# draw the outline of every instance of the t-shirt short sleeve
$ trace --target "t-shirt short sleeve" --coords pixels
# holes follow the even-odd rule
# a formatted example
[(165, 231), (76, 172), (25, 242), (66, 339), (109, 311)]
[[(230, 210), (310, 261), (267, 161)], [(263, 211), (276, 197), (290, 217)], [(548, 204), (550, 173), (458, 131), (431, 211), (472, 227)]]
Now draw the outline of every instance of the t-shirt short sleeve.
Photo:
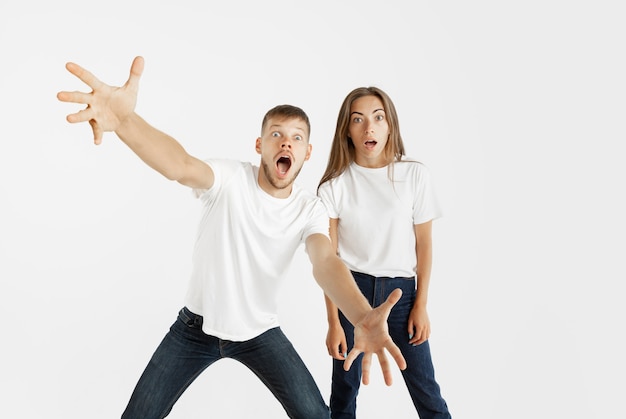
[(331, 181), (328, 181), (321, 185), (318, 190), (318, 195), (323, 203), (327, 213), (327, 217), (335, 219), (339, 218), (339, 214), (332, 190)]
[(242, 169), (242, 164), (240, 161), (224, 159), (205, 159), (204, 162), (207, 163), (213, 172), (214, 176), (214, 183), (212, 187), (207, 189), (192, 189), (193, 196), (200, 199), (205, 202), (209, 202), (217, 196), (225, 179), (229, 178), (238, 170)]
[(413, 224), (419, 224), (433, 220), (442, 216), (442, 210), (434, 189), (428, 168), (422, 164), (415, 164), (415, 175), (415, 192), (413, 206)]
[(329, 232), (329, 222), (326, 208), (320, 199), (316, 198), (311, 208), (309, 220), (303, 229), (302, 242), (305, 242), (308, 237), (313, 234), (322, 234), (330, 239)]

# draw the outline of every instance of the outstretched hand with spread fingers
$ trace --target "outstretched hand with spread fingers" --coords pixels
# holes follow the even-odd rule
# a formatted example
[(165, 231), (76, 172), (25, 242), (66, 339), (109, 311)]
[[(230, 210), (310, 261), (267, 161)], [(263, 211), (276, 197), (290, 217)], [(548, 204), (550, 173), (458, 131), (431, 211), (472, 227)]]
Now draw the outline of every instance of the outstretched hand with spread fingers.
[(387, 319), (393, 306), (398, 302), (402, 294), (401, 289), (395, 289), (389, 296), (385, 302), (374, 309), (363, 318), (360, 322), (355, 325), (354, 332), (354, 344), (353, 348), (349, 353), (344, 363), (344, 370), (348, 371), (356, 358), (362, 353), (364, 354), (362, 361), (362, 381), (365, 385), (369, 384), (369, 378), (372, 359), (372, 353), (375, 353), (381, 366), (385, 382), (388, 386), (392, 384), (392, 373), (390, 364), (385, 353), (385, 349), (389, 352), (401, 370), (406, 369), (406, 362), (399, 349), (392, 340), (388, 333)]
[(144, 66), (144, 59), (138, 56), (133, 61), (130, 71), (130, 76), (124, 85), (120, 87), (110, 86), (102, 82), (91, 73), (75, 63), (70, 62), (66, 64), (67, 70), (93, 89), (88, 93), (75, 91), (71, 92), (64, 91), (57, 94), (57, 98), (61, 101), (87, 105), (85, 109), (67, 116), (67, 122), (75, 123), (88, 121), (92, 128), (94, 139), (96, 146), (101, 143), (104, 132), (115, 131), (134, 111), (136, 105), (139, 82)]

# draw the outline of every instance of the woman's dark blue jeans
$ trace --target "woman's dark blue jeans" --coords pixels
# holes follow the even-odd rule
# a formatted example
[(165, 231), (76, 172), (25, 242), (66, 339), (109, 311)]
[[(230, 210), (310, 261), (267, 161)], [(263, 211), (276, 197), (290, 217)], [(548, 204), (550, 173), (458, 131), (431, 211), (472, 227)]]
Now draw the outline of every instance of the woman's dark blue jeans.
[(290, 342), (278, 327), (271, 329), (257, 337), (247, 341), (237, 342), (222, 340), (204, 333), (201, 328), (203, 318), (184, 308), (179, 312), (178, 317), (155, 352), (137, 384), (122, 419), (160, 419), (167, 416), (175, 403), (190, 384), (199, 376), (202, 371), (219, 359), (230, 358), (241, 362), (260, 378), (282, 405), (290, 418), (314, 419), (329, 418), (329, 411), (313, 378)]
[[(416, 296), (415, 283), (415, 278), (399, 278), (375, 277), (362, 273), (352, 272), (359, 288), (372, 306), (376, 307), (383, 303), (394, 289), (399, 288), (403, 291), (401, 299), (393, 308), (388, 319), (389, 332), (394, 342), (400, 349), (407, 363), (407, 367), (402, 374), (413, 402), (421, 419), (442, 419), (451, 417), (446, 404), (440, 393), (440, 387), (436, 381), (428, 341), (416, 346), (409, 345), (408, 328), (408, 318)], [(343, 361), (333, 360), (332, 386), (330, 404), (332, 419), (347, 419), (356, 417), (356, 402), (361, 380), (361, 355), (353, 364), (348, 372), (343, 370)], [(346, 335), (348, 351), (352, 349), (354, 328), (340, 311), (340, 321)]]

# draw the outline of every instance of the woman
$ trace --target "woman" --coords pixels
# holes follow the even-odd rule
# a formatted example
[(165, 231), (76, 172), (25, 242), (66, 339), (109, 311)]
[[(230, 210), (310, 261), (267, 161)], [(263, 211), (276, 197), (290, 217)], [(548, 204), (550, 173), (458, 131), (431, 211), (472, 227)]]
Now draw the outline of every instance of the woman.
[[(330, 219), (330, 235), (338, 254), (350, 269), (360, 289), (375, 308), (396, 288), (402, 288), (403, 296), (393, 309), (388, 319), (389, 333), (402, 352), (408, 365), (402, 374), (420, 418), (451, 418), (435, 378), (428, 340), (430, 333), (430, 323), (426, 308), (432, 261), (432, 221), (442, 215), (430, 181), (429, 172), (423, 164), (406, 158), (395, 107), (387, 94), (376, 87), (361, 87), (350, 92), (341, 106), (327, 167), (318, 187), (318, 194), (327, 207)], [(334, 358), (330, 406), (333, 419), (355, 418), (357, 397), (362, 372), (360, 363), (355, 363), (349, 372), (343, 370), (342, 363), (353, 344), (353, 326), (330, 300), (326, 298), (329, 327), (326, 344), (330, 355)]]

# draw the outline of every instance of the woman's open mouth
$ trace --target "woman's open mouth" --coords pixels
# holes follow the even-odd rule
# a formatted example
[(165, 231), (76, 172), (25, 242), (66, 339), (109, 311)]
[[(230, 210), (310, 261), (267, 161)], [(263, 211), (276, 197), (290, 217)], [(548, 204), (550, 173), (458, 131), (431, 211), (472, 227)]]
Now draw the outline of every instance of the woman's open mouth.
[(373, 150), (377, 144), (377, 141), (373, 140), (369, 140), (364, 143), (366, 149), (367, 148), (369, 150)]

